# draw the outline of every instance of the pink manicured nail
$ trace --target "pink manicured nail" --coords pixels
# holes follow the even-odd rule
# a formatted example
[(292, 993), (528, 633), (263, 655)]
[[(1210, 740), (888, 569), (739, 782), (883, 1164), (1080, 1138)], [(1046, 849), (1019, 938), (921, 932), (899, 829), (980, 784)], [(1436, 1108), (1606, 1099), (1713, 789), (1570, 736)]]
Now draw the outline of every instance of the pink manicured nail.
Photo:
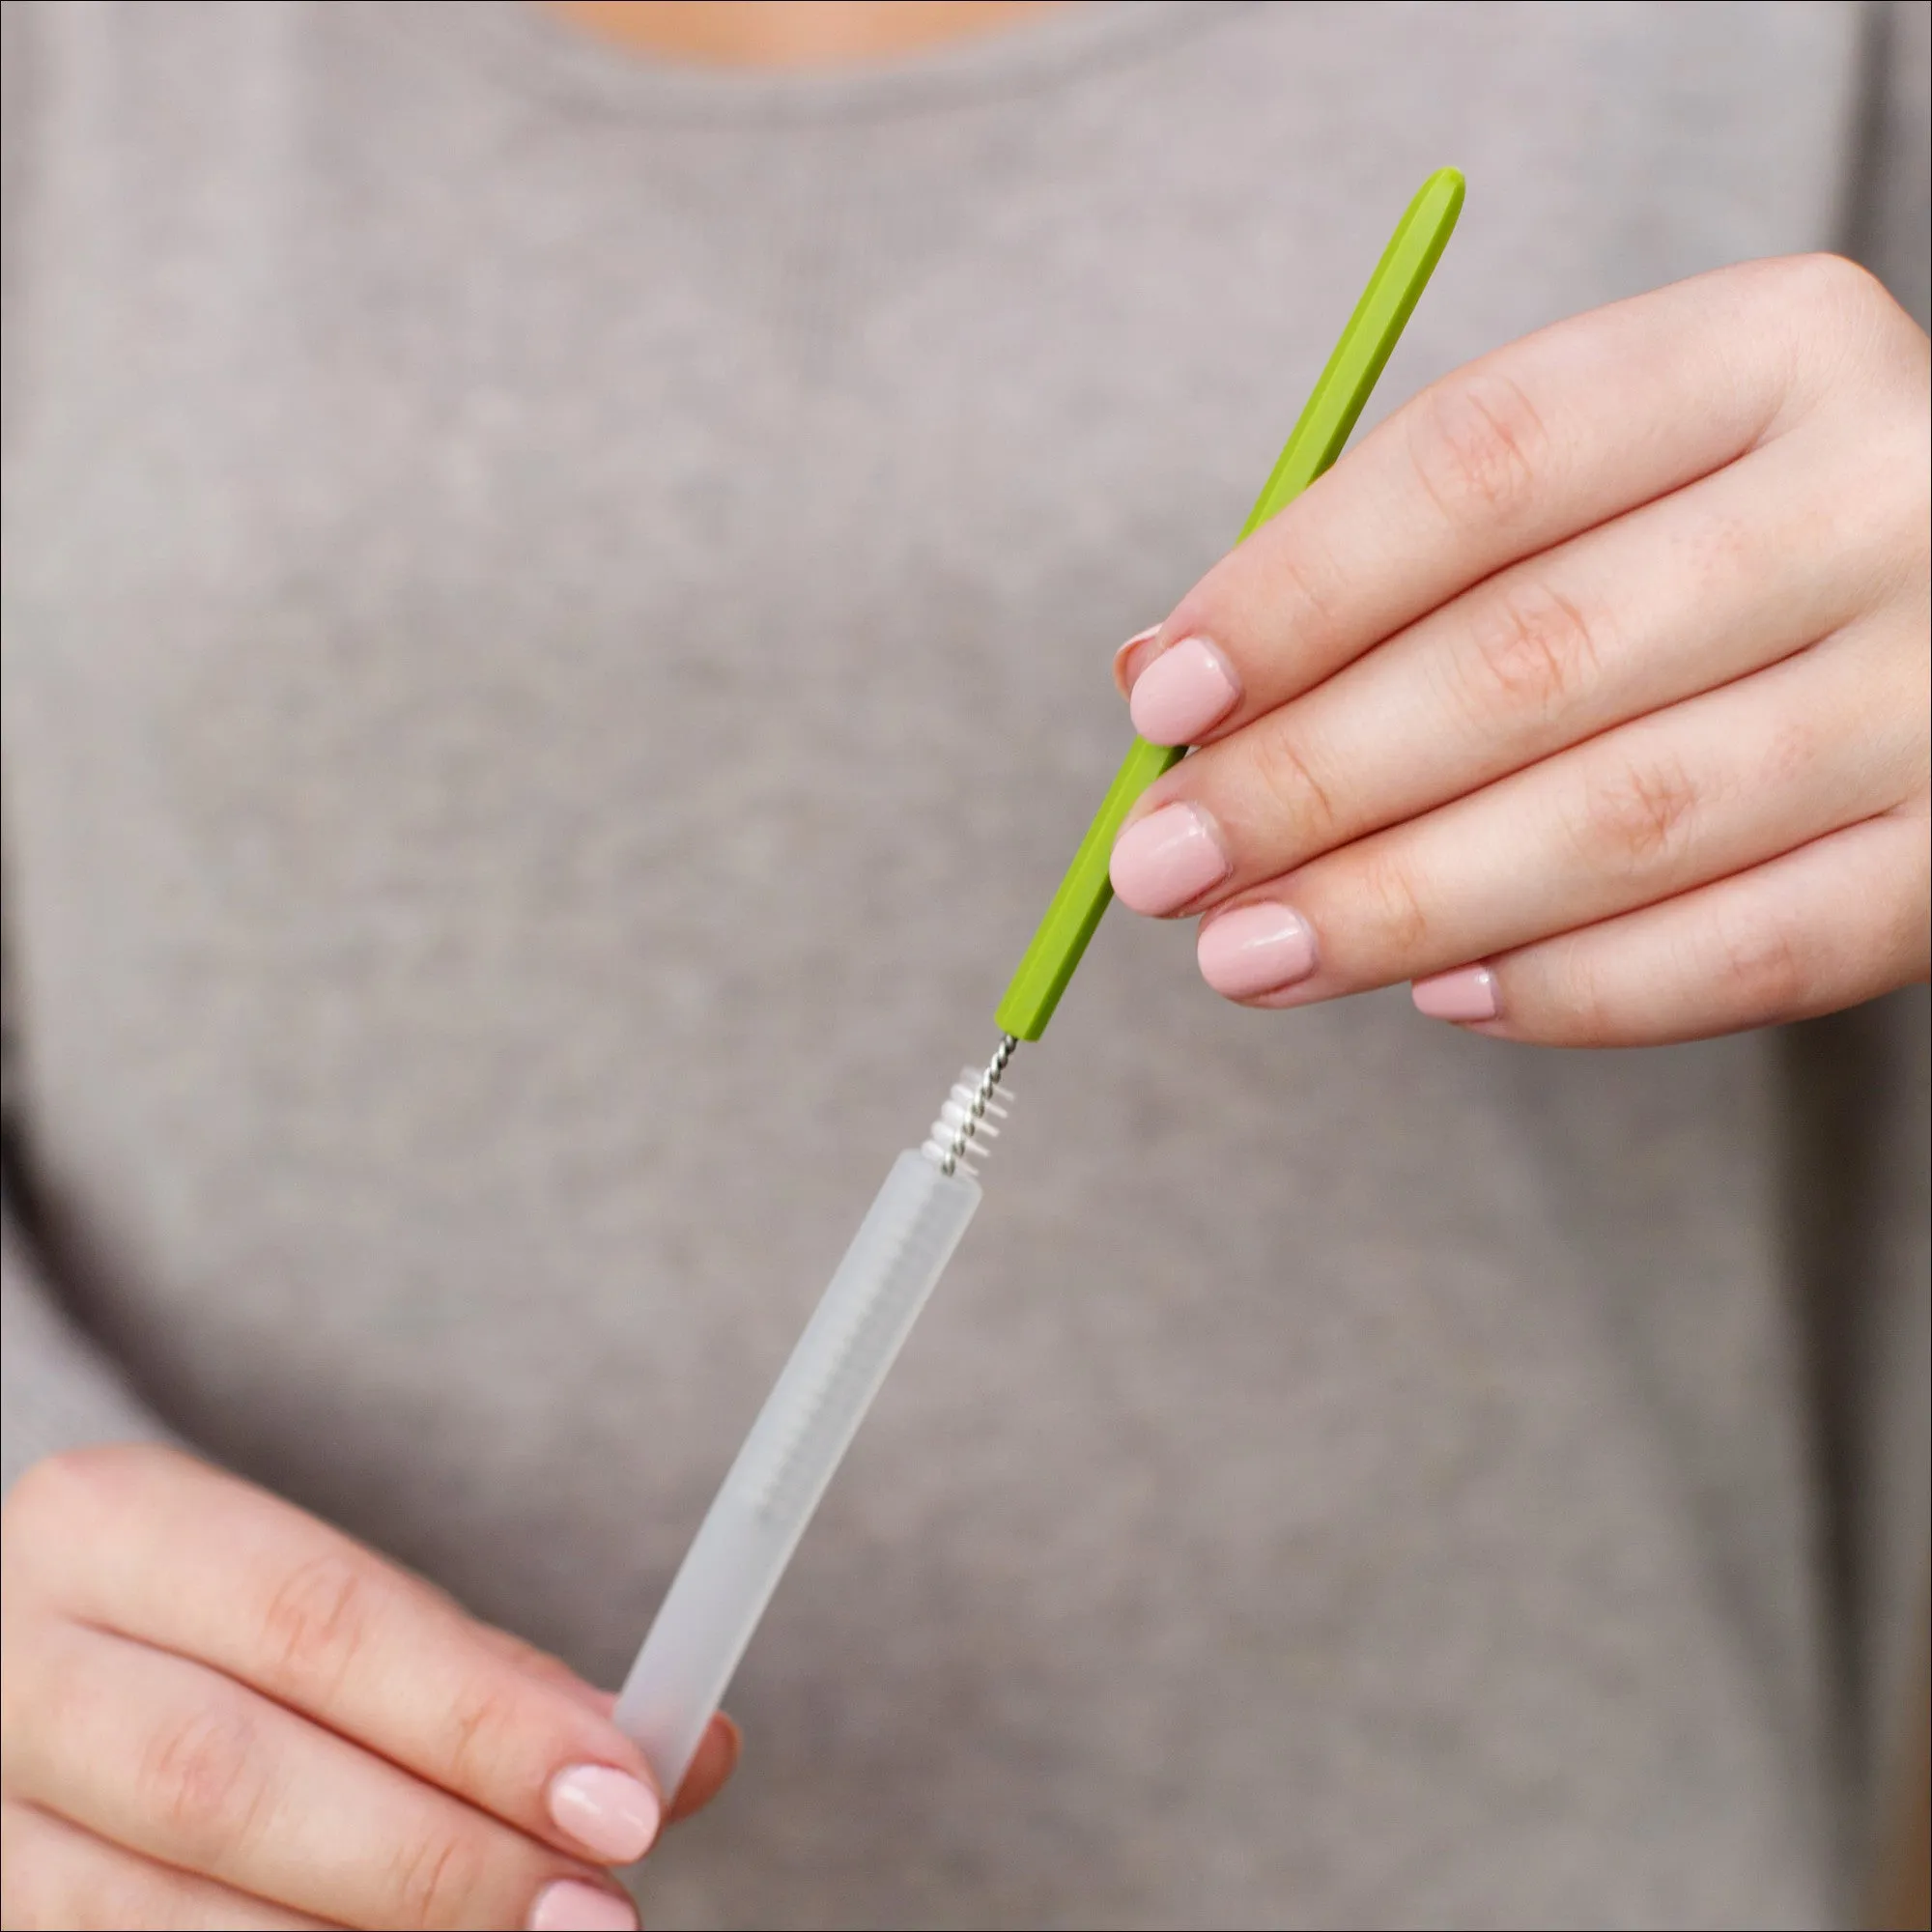
[(1178, 910), (1228, 876), (1232, 868), (1206, 811), (1187, 802), (1162, 808), (1127, 828), (1113, 846), (1109, 872), (1116, 894), (1132, 911), (1160, 916)]
[(1238, 682), (1220, 650), (1206, 639), (1196, 637), (1182, 639), (1155, 658), (1133, 685), (1129, 710), (1137, 732), (1155, 745), (1190, 745), (1235, 707), (1241, 694)]
[(1445, 1021), (1468, 1023), (1495, 1019), (1500, 1009), (1494, 974), (1485, 966), (1478, 965), (1449, 971), (1415, 981), (1410, 988), (1415, 1008), (1424, 1015)]
[(546, 1887), (537, 1897), (527, 1921), (529, 1932), (638, 1932), (639, 1922), (635, 1911), (626, 1901), (599, 1888), (575, 1880), (562, 1880)]
[(549, 1809), (555, 1826), (605, 1863), (628, 1863), (643, 1856), (658, 1834), (662, 1809), (656, 1794), (640, 1780), (612, 1767), (578, 1766), (558, 1774), (549, 1788)]
[(1127, 675), (1129, 662), (1134, 653), (1159, 634), (1159, 625), (1153, 625), (1138, 633), (1120, 646), (1114, 655), (1112, 666), (1114, 681), (1123, 696), (1129, 696), (1131, 681)]
[(1299, 914), (1276, 902), (1261, 902), (1224, 913), (1203, 924), (1197, 947), (1197, 958), (1204, 980), (1217, 992), (1229, 998), (1247, 998), (1280, 989), (1309, 977), (1318, 962), (1314, 930)]

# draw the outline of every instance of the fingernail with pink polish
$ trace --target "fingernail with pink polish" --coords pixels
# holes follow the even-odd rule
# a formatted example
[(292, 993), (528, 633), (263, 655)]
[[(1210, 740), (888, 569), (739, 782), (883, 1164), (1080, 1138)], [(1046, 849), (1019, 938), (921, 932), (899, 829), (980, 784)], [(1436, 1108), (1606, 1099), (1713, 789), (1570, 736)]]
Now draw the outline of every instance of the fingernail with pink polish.
[(557, 1828), (605, 1863), (628, 1863), (641, 1857), (656, 1837), (661, 1822), (661, 1804), (655, 1793), (639, 1779), (609, 1766), (586, 1765), (567, 1769), (553, 1780), (549, 1790), (549, 1811)]
[(1275, 991), (1306, 979), (1316, 969), (1317, 948), (1313, 929), (1299, 914), (1277, 902), (1263, 902), (1240, 907), (1213, 918), (1203, 926), (1197, 946), (1198, 966), (1209, 986), (1227, 998), (1241, 999)]
[(577, 1880), (562, 1880), (550, 1885), (539, 1893), (527, 1920), (528, 1932), (638, 1932), (639, 1922), (636, 1912), (626, 1901), (602, 1889)]
[(1125, 829), (1113, 847), (1109, 872), (1117, 895), (1133, 911), (1155, 916), (1171, 913), (1187, 904), (1229, 875), (1232, 868), (1206, 810), (1190, 803), (1179, 803), (1162, 808)]
[(1154, 624), (1130, 638), (1117, 649), (1112, 662), (1114, 681), (1123, 696), (1129, 696), (1132, 681), (1128, 675), (1129, 664), (1134, 654), (1157, 636), (1161, 626)]
[(1219, 648), (1204, 638), (1194, 637), (1180, 640), (1155, 658), (1133, 684), (1129, 710), (1137, 732), (1152, 743), (1165, 746), (1193, 744), (1236, 706), (1241, 694), (1238, 680)]
[(1410, 988), (1414, 1006), (1423, 1015), (1450, 1022), (1468, 1023), (1494, 1019), (1499, 1013), (1499, 999), (1494, 974), (1486, 966), (1477, 965), (1449, 971), (1415, 981)]

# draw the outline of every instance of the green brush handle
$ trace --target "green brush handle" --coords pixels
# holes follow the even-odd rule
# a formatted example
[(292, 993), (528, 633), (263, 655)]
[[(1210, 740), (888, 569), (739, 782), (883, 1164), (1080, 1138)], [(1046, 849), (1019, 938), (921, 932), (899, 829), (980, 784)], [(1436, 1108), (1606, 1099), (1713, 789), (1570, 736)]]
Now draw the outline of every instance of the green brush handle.
[[(1443, 167), (1426, 181), (1404, 214), (1242, 529), (1242, 541), (1336, 462), (1448, 241), (1462, 208), (1465, 186), (1460, 171)], [(1183, 748), (1159, 747), (1136, 737), (1000, 1002), (996, 1020), (1003, 1033), (1027, 1041), (1040, 1038), (1112, 896), (1108, 868), (1112, 846), (1132, 805), (1150, 784), (1183, 756)]]

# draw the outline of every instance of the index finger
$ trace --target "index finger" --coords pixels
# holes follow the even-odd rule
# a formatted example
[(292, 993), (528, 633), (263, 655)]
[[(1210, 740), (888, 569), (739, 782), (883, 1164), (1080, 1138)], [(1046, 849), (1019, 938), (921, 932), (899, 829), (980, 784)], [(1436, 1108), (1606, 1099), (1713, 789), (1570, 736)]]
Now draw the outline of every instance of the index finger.
[(1557, 324), (1467, 365), (1422, 391), (1201, 579), (1154, 634), (1124, 653), (1119, 673), (1141, 736), (1165, 745), (1212, 742), (1308, 690), (1370, 648), (1495, 571), (1713, 472), (1782, 432), (1805, 404), (1800, 339), (1817, 335), (1821, 312), (1869, 299), (1877, 284), (1846, 261), (1816, 257), (1723, 270)]
[(642, 1754), (582, 1690), (529, 1665), (450, 1601), (352, 1539), (270, 1493), (190, 1459), (100, 1457), (73, 1461), (67, 1482), (71, 1530), (43, 1581), (54, 1599), (77, 1618), (211, 1665), (538, 1839), (607, 1863), (630, 1863), (650, 1847), (664, 1812)]

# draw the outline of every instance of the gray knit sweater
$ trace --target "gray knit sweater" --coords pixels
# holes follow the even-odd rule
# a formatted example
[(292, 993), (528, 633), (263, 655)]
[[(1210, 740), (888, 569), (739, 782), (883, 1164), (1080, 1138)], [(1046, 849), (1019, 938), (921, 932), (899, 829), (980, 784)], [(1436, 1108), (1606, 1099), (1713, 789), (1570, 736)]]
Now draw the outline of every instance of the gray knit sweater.
[[(1736, 258), (1833, 245), (1864, 253), (1925, 313), (1927, 10), (1819, 6), (1099, 6), (868, 73), (771, 79), (654, 68), (518, 6), (66, 4), (9, 12), (5, 56), (4, 873), (11, 1066), (4, 1431), (7, 1472), (65, 1443), (169, 1432), (368, 1538), (609, 1681), (625, 1663), (729, 1455), (884, 1168), (991, 1037), (990, 1007), (1127, 735), (1106, 659), (1225, 548), (1407, 192), (1441, 161), (1466, 169), (1468, 213), (1375, 406), (1546, 321)], [(1026, 1055), (984, 1210), (810, 1535), (733, 1692), (751, 1746), (732, 1792), (645, 1868), (656, 1925), (1803, 1924), (1844, 1918), (1861, 1787), (1924, 1548), (1926, 1002), (1921, 992), (1799, 1031), (1613, 1056), (1512, 1048), (1420, 1020), (1400, 992), (1281, 1016), (1227, 1009), (1197, 982), (1185, 935), (1113, 914), (1046, 1043)]]

